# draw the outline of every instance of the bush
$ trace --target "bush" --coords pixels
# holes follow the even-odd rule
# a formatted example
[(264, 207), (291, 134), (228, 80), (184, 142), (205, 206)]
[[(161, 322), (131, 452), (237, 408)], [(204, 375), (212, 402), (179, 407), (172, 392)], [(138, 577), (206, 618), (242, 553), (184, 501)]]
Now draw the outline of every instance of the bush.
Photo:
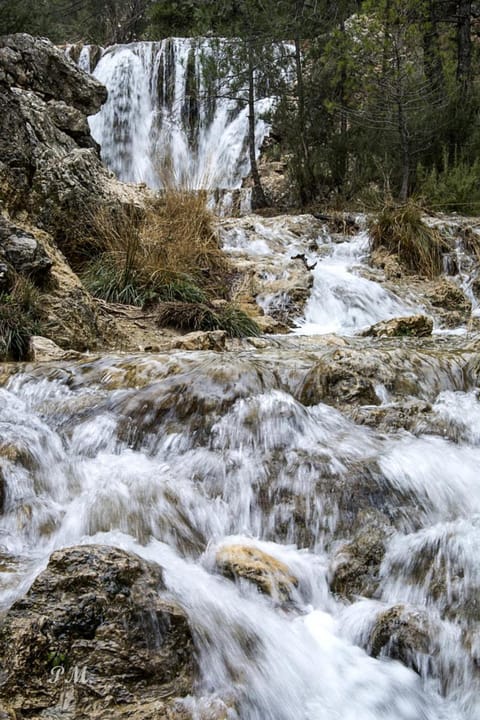
[(169, 326), (188, 331), (198, 331), (225, 330), (230, 337), (240, 337), (257, 336), (261, 333), (256, 322), (240, 309), (227, 303), (224, 307), (215, 308), (204, 303), (176, 302), (165, 302), (158, 305), (156, 322), (162, 327)]
[(476, 159), (473, 164), (460, 160), (453, 163), (449, 163), (446, 151), (443, 157), (443, 165), (440, 171), (434, 168), (428, 174), (423, 168), (419, 168), (418, 174), (419, 180), (419, 191), (428, 207), (446, 212), (456, 212), (466, 215), (471, 214), (480, 215), (480, 160)]
[(411, 200), (402, 205), (387, 204), (373, 221), (369, 225), (372, 251), (381, 247), (398, 256), (398, 260), (408, 271), (426, 276), (431, 278), (439, 275), (443, 269), (443, 252), (448, 249), (445, 242), (434, 228), (428, 227), (422, 219), (422, 212), (420, 207)]
[(143, 212), (137, 208), (125, 208), (118, 213), (104, 209), (98, 212), (92, 222), (95, 232), (98, 256), (85, 265), (82, 275), (83, 281), (91, 293), (108, 301), (140, 305), (153, 300), (181, 301), (203, 303), (209, 295), (226, 296), (230, 269), (229, 264), (213, 229), (213, 217), (206, 207), (206, 198), (204, 194), (178, 191), (166, 191), (158, 201)]
[(27, 355), (29, 340), (31, 336), (39, 333), (40, 321), (40, 308), (39, 293), (30, 281), (18, 275), (9, 293), (0, 293), (0, 360), (4, 361), (13, 360), (24, 360)]

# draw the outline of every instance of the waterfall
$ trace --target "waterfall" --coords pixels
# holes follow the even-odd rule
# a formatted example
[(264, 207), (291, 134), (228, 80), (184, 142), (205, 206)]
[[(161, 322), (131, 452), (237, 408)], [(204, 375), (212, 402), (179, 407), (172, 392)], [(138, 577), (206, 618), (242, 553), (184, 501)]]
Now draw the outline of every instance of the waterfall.
[[(169, 38), (159, 42), (140, 42), (107, 48), (93, 71), (94, 76), (108, 88), (109, 97), (101, 111), (90, 119), (91, 134), (99, 144), (104, 162), (122, 181), (147, 183), (150, 187), (177, 186), (193, 189), (238, 189), (251, 168), (248, 156), (248, 109), (246, 103), (234, 98), (232, 81), (214, 82), (208, 75), (208, 63), (215, 62), (216, 46), (213, 41), (201, 39)], [(270, 97), (256, 100), (256, 148), (257, 156), (268, 129), (264, 115), (271, 109), (273, 101)], [(85, 68), (87, 58), (81, 57)]]

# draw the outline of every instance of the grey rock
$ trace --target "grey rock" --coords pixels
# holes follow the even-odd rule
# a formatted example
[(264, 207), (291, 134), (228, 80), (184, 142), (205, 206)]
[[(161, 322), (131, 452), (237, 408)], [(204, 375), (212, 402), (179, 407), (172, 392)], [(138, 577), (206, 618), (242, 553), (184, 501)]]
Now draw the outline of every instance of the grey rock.
[(14, 34), (0, 37), (0, 82), (39, 93), (45, 99), (56, 99), (61, 100), (86, 114), (96, 114), (107, 97), (107, 92), (103, 85), (94, 78), (81, 70), (46, 38), (35, 38), (26, 34)]
[(40, 285), (44, 283), (48, 277), (53, 263), (42, 244), (37, 240), (33, 234), (15, 225), (0, 214), (0, 262), (4, 261), (0, 268), (0, 287), (2, 283), (2, 275), (5, 288), (10, 286), (12, 271), (27, 276)]

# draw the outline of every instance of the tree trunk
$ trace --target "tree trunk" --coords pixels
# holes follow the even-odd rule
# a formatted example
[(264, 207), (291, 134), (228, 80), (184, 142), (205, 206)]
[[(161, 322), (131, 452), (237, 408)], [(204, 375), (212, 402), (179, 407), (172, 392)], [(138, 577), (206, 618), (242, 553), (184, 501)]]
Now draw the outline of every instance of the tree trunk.
[(424, 70), (434, 95), (438, 98), (445, 98), (445, 79), (442, 61), (440, 53), (439, 33), (437, 21), (436, 0), (429, 0), (426, 9), (426, 14), (423, 30)]
[(305, 107), (305, 96), (301, 47), (300, 39), (297, 35), (295, 38), (295, 57), (297, 102), (297, 123), (298, 145), (299, 151), (297, 160), (300, 166), (299, 179), (299, 189), (300, 200), (303, 206), (313, 197), (313, 179), (310, 165), (310, 161), (306, 139), (305, 126), (305, 120), (306, 116)]
[(252, 197), (252, 210), (267, 206), (267, 202), (261, 182), (256, 157), (256, 145), (255, 134), (256, 124), (255, 101), (254, 55), (252, 39), (248, 39), (248, 108), (249, 112), (248, 119), (249, 131), (248, 135), (249, 149), (249, 154), (253, 184)]
[(471, 76), (472, 49), (471, 32), (472, 6), (471, 0), (458, 0), (457, 7), (457, 80), (459, 85), (460, 91), (463, 96), (467, 94), (470, 88)]

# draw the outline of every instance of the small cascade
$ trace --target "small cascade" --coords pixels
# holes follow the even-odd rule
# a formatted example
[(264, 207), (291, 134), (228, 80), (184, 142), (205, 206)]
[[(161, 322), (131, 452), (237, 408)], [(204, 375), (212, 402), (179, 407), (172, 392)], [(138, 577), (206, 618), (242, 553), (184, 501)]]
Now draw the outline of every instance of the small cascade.
[(355, 237), (330, 246), (324, 256), (312, 261), (314, 282), (311, 296), (305, 309), (305, 315), (298, 330), (301, 334), (337, 333), (351, 335), (382, 320), (412, 314), (419, 309), (407, 304), (376, 282), (361, 275), (361, 267), (368, 255), (369, 249), (369, 238), (367, 232), (361, 232)]
[[(233, 89), (226, 83), (214, 82), (208, 78), (207, 61), (215, 60), (215, 47), (212, 41), (204, 39), (169, 38), (159, 42), (140, 42), (107, 48), (93, 71), (94, 76), (107, 87), (110, 96), (101, 111), (90, 119), (92, 135), (101, 147), (102, 158), (121, 180), (129, 182), (143, 182), (153, 188), (171, 186), (192, 189), (238, 189), (249, 172), (248, 143), (248, 109), (245, 103), (231, 97)], [(269, 126), (263, 116), (272, 108), (272, 98), (257, 99), (256, 149), (258, 154)], [(87, 55), (80, 57), (86, 68)]]

